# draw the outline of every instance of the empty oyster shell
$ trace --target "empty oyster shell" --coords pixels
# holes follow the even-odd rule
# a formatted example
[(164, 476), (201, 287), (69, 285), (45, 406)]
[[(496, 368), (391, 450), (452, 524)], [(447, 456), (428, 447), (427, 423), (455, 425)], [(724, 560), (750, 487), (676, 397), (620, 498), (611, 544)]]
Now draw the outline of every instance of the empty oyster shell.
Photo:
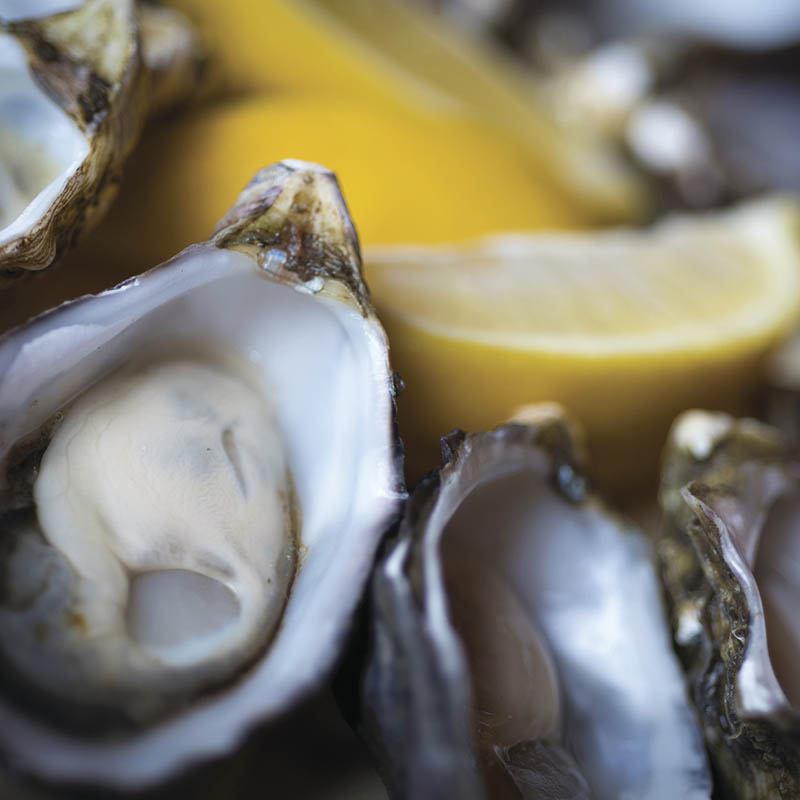
[(668, 523), (659, 546), (677, 646), (688, 672), (693, 698), (700, 713), (707, 743), (728, 797), (743, 798), (795, 798), (800, 796), (800, 686), (796, 668), (800, 645), (797, 612), (800, 602), (800, 538), (797, 527), (800, 510), (800, 461), (796, 448), (788, 444), (776, 430), (753, 420), (736, 420), (724, 414), (693, 411), (679, 417), (670, 435), (665, 454), (660, 500)]
[(373, 579), (372, 647), (365, 675), (362, 731), (375, 748), (385, 777), (396, 798), (526, 798), (709, 798), (711, 785), (704, 748), (663, 617), (658, 583), (646, 541), (609, 513), (590, 492), (573, 436), (558, 406), (529, 409), (525, 424), (506, 424), (488, 433), (453, 433), (443, 441), (443, 467), (423, 480), (410, 498), (393, 544)]
[(259, 172), (208, 242), (191, 246), (170, 261), (107, 292), (69, 302), (0, 337), (0, 671), (0, 751), (13, 770), (59, 786), (86, 785), (126, 790), (159, 783), (199, 761), (229, 753), (252, 727), (285, 711), (324, 679), (339, 654), (381, 537), (404, 497), (393, 426), (393, 381), (386, 340), (361, 277), (358, 242), (334, 176), (320, 166), (285, 161)]
[(133, 0), (90, 0), (55, 4), (39, 0), (18, 7), (13, 4), (0, 6), (0, 56), (4, 77), (0, 91), (0, 283), (16, 272), (46, 268), (103, 215), (115, 193), (123, 163), (138, 138), (147, 114), (177, 101), (195, 86), (203, 59), (198, 41), (186, 22), (178, 13), (137, 7)]

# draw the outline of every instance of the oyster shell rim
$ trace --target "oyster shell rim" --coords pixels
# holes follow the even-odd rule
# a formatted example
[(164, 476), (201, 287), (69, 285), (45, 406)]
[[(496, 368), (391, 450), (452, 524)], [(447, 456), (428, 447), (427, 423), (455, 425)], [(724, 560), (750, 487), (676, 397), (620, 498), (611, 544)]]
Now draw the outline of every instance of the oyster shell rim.
[[(38, 88), (79, 129), (88, 150), (81, 160), (60, 171), (58, 190), (38, 212), (29, 225), (0, 244), (0, 286), (28, 274), (46, 269), (74, 246), (75, 242), (104, 216), (117, 191), (121, 170), (140, 136), (148, 116), (183, 101), (197, 90), (207, 59), (205, 47), (184, 15), (170, 9), (167, 15), (154, 14), (136, 0), (84, 0), (67, 8), (42, 15), (0, 18), (0, 31), (13, 36), (26, 54), (26, 66)], [(124, 36), (124, 48), (108, 31)], [(26, 209), (39, 201), (45, 192), (39, 192)]]

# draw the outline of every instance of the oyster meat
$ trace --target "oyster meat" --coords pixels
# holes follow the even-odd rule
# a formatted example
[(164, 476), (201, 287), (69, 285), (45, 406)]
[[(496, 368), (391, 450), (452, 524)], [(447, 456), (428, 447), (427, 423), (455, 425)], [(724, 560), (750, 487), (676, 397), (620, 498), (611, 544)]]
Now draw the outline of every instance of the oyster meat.
[(375, 748), (392, 796), (414, 798), (710, 798), (711, 780), (700, 733), (670, 641), (657, 581), (646, 540), (607, 511), (591, 491), (570, 428), (558, 406), (530, 407), (524, 419), (482, 434), (453, 433), (443, 441), (443, 467), (422, 481), (411, 496), (395, 540), (373, 579), (372, 647), (365, 673), (362, 731)]
[(260, 172), (206, 244), (193, 245), (169, 262), (102, 294), (69, 302), (0, 337), (0, 673), (0, 751), (13, 772), (47, 784), (129, 790), (159, 784), (197, 763), (230, 752), (251, 728), (283, 713), (320, 684), (335, 664), (368, 576), (377, 544), (405, 496), (393, 425), (393, 381), (385, 339), (361, 276), (358, 243), (334, 176), (320, 166), (284, 161)]
[(800, 605), (800, 452), (775, 429), (750, 419), (737, 420), (724, 414), (693, 411), (682, 415), (674, 424), (665, 452), (660, 499), (667, 523), (659, 545), (664, 580), (672, 608), (672, 622), (678, 650), (686, 666), (694, 700), (702, 720), (705, 737), (726, 797), (781, 800), (800, 796), (800, 683), (797, 672), (800, 638), (796, 612)]
[(46, 0), (18, 3), (3, 1), (0, 9), (0, 282), (23, 270), (38, 270), (48, 266), (104, 213), (116, 191), (123, 162), (135, 144), (148, 114), (180, 99), (194, 89), (203, 59), (200, 44), (185, 19), (176, 13), (140, 7), (131, 0), (91, 0), (57, 3)]
[[(22, 688), (35, 686), (40, 700), (64, 705), (64, 716), (90, 724), (89, 708), (108, 726), (115, 717), (143, 722), (183, 698), (232, 676), (265, 646), (280, 618), (297, 558), (291, 494), (283, 445), (265, 393), (241, 377), (230, 361), (222, 367), (201, 360), (175, 357), (113, 374), (89, 389), (67, 408), (41, 459), (32, 493), (36, 513), (19, 514), (6, 531), (13, 554), (5, 584), (10, 599), (0, 613), (2, 652)], [(48, 587), (39, 586), (45, 564)]]

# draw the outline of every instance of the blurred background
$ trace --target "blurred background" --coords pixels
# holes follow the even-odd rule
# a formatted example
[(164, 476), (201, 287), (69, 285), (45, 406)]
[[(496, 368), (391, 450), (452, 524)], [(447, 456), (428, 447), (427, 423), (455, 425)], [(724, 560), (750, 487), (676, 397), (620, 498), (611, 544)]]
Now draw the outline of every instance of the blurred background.
[(556, 114), (570, 116), (616, 139), (638, 166), (663, 182), (661, 203), (700, 207), (770, 188), (797, 190), (800, 185), (800, 160), (792, 143), (800, 121), (797, 42), (800, 35), (800, 9), (790, 0), (727, 3), (711, 0), (659, 3), (646, 0), (601, 0), (597, 2), (447, 1), (435, 3), (439, 10), (487, 35), (546, 80)]

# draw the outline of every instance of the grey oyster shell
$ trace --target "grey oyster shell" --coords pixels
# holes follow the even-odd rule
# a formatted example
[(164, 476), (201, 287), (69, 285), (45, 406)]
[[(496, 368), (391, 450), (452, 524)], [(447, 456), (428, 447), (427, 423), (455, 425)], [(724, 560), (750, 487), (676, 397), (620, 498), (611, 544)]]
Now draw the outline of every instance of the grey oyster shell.
[(29, 3), (23, 13), (6, 16), (0, 7), (0, 45), (7, 68), (14, 66), (3, 92), (0, 122), (6, 168), (0, 193), (0, 284), (31, 270), (41, 270), (55, 261), (101, 218), (116, 193), (123, 164), (138, 139), (147, 116), (188, 97), (199, 84), (205, 57), (202, 46), (186, 20), (179, 13), (125, 0), (90, 0), (60, 4), (68, 9), (55, 14), (35, 16), (40, 3)]
[(712, 783), (701, 736), (669, 638), (656, 575), (646, 540), (607, 510), (589, 490), (584, 466), (570, 428), (557, 406), (541, 406), (528, 411), (526, 424), (512, 422), (487, 433), (454, 432), (442, 440), (443, 466), (418, 484), (373, 578), (370, 652), (364, 672), (360, 731), (374, 752), (393, 798), (482, 800), (486, 798), (709, 798)]
[[(323, 684), (339, 659), (369, 576), (378, 544), (405, 499), (401, 454), (394, 427), (394, 376), (388, 361), (388, 345), (362, 277), (358, 240), (334, 175), (321, 166), (287, 160), (259, 171), (207, 242), (191, 246), (167, 262), (112, 289), (63, 304), (0, 337), (0, 623), (0, 761), (5, 769), (0, 786), (38, 784), (61, 794), (145, 791), (234, 753), (250, 732), (281, 717)], [(226, 352), (259, 373), (267, 387), (290, 475), (298, 542), (297, 565), (277, 631), (235, 674), (213, 672), (193, 687), (152, 691), (146, 680), (123, 693), (114, 709), (114, 675), (86, 672), (111, 714), (95, 713), (91, 683), (79, 691), (60, 690), (46, 662), (20, 676), (15, 627), (57, 643), (61, 629), (73, 624), (60, 613), (71, 608), (70, 586), (79, 568), (62, 556), (51, 535), (26, 523), (20, 538), (15, 514), (39, 515), (37, 485), (50, 446), (75, 409), (102, 384), (144, 359), (147, 364), (172, 346), (182, 353)], [(165, 537), (151, 572), (176, 569), (169, 561), (182, 553)], [(225, 568), (224, 553), (209, 552), (203, 559), (217, 575)], [(52, 670), (62, 669), (59, 653), (75, 650), (53, 648)], [(142, 716), (133, 697), (158, 706)], [(73, 643), (80, 624), (63, 632)], [(46, 567), (57, 580), (37, 580)], [(166, 461), (181, 463), (182, 455), (169, 453)], [(201, 463), (187, 450), (186, 464)], [(43, 556), (30, 560), (30, 544)]]
[(658, 547), (677, 648), (686, 668), (692, 694), (724, 795), (745, 800), (800, 797), (800, 720), (796, 682), (798, 643), (796, 630), (798, 590), (797, 533), (800, 462), (797, 449), (775, 429), (750, 419), (736, 420), (724, 414), (691, 411), (676, 419), (665, 450), (660, 496), (665, 519), (663, 534)]

